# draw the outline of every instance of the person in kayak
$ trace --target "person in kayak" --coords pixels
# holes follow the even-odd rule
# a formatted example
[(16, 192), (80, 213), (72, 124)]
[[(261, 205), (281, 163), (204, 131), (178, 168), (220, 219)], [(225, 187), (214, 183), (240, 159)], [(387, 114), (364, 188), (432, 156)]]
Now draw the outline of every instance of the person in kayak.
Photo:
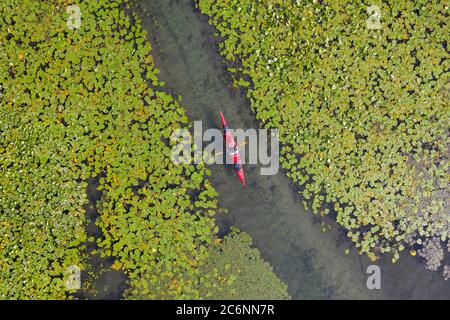
[(239, 170), (241, 169), (241, 166), (239, 164), (239, 168), (240, 169), (236, 168), (236, 164), (237, 164), (239, 160), (238, 159), (238, 155), (239, 151), (236, 144), (232, 145), (233, 144), (230, 144), (228, 150), (228, 152), (232, 160), (233, 164), (234, 165), (236, 170)]
[(233, 156), (238, 153), (238, 150), (236, 144), (232, 145), (233, 144), (230, 144), (228, 149), (228, 153)]
[(223, 127), (224, 135), (226, 146), (226, 150), (228, 155), (232, 161), (234, 170), (238, 176), (241, 182), (244, 187), (246, 186), (244, 175), (244, 170), (241, 161), (238, 147), (234, 138), (233, 134), (230, 129), (221, 111), (220, 114), (221, 120)]

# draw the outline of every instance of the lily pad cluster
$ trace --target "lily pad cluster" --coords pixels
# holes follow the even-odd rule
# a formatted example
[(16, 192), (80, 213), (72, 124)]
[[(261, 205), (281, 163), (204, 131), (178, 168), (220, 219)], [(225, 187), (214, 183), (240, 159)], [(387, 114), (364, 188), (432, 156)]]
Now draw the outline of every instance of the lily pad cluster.
[[(213, 217), (217, 208), (217, 193), (207, 179), (208, 171), (203, 165), (179, 165), (172, 162), (170, 136), (174, 130), (191, 126), (177, 100), (160, 89), (157, 70), (150, 54), (151, 48), (137, 19), (129, 17), (125, 12), (126, 1), (110, 0), (88, 1), (71, 1), (5, 0), (0, 6), (0, 75), (2, 80), (0, 94), (0, 299), (27, 298), (67, 298), (77, 289), (65, 287), (72, 268), (87, 269), (86, 230), (87, 178), (98, 180), (101, 195), (95, 204), (99, 216), (96, 222), (101, 232), (95, 239), (98, 248), (91, 252), (113, 261), (112, 268), (125, 272), (129, 279), (129, 288), (125, 294), (126, 298), (201, 298), (206, 287), (216, 290), (212, 283), (218, 280), (202, 267), (219, 241)], [(78, 28), (68, 28), (66, 21), (69, 17), (67, 6), (78, 5), (82, 20)]]
[(64, 285), (69, 275), (65, 273), (72, 265), (83, 269), (84, 259), (80, 246), (86, 240), (85, 227), (85, 215), (81, 205), (86, 202), (85, 185), (82, 179), (83, 172), (73, 164), (74, 148), (81, 134), (65, 129), (62, 116), (68, 96), (65, 89), (57, 85), (64, 82), (62, 71), (69, 72), (69, 64), (57, 55), (51, 62), (50, 57), (61, 52), (58, 47), (67, 46), (66, 39), (57, 39), (58, 19), (50, 14), (52, 7), (41, 1), (2, 1), (0, 8), (0, 124), (0, 299), (37, 298), (64, 298), (70, 290)]
[[(368, 11), (368, 5), (354, 1), (212, 0), (196, 0), (198, 8), (210, 17), (210, 23), (216, 27), (222, 53), (230, 65), (228, 69), (235, 79), (235, 85), (247, 87), (252, 109), (265, 128), (278, 128), (282, 149), (282, 164), (315, 214), (334, 218), (354, 243), (358, 251), (376, 260), (381, 253), (391, 252), (394, 262), (405, 247), (419, 247), (426, 239), (437, 238), (443, 246), (450, 234), (449, 191), (450, 110), (449, 106), (448, 5), (445, 1), (376, 1), (370, 4), (377, 7)], [(367, 27), (379, 18), (378, 28)]]

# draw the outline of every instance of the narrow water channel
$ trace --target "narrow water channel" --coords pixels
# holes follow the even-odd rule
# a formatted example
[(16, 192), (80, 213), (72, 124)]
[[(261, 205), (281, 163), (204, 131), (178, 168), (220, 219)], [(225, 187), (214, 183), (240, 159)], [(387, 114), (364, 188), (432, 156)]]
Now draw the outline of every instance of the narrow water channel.
[[(217, 215), (218, 224), (224, 228), (233, 224), (253, 237), (255, 246), (260, 250), (265, 260), (269, 262), (281, 279), (287, 283), (291, 296), (295, 299), (371, 299), (450, 298), (450, 282), (445, 282), (439, 274), (427, 271), (419, 260), (405, 254), (398, 263), (392, 264), (387, 256), (377, 263), (382, 270), (381, 290), (369, 290), (366, 286), (366, 268), (371, 262), (351, 250), (349, 255), (344, 254), (345, 248), (350, 246), (348, 242), (340, 243), (337, 225), (332, 223), (332, 231), (323, 232), (320, 223), (315, 223), (313, 214), (304, 210), (299, 197), (288, 178), (281, 172), (273, 176), (260, 176), (258, 166), (245, 165), (248, 188), (244, 190), (230, 169), (220, 165), (211, 165), (211, 181), (218, 192), (220, 206), (228, 209), (228, 213)], [(203, 120), (203, 128), (220, 128), (219, 113), (221, 109), (232, 127), (245, 129), (258, 127), (245, 94), (234, 89), (226, 73), (222, 57), (218, 52), (213, 27), (208, 24), (208, 18), (195, 10), (192, 0), (139, 0), (134, 9), (142, 21), (152, 45), (156, 65), (161, 71), (159, 78), (166, 82), (166, 89), (175, 96), (180, 95), (184, 98), (182, 102), (191, 121)]]

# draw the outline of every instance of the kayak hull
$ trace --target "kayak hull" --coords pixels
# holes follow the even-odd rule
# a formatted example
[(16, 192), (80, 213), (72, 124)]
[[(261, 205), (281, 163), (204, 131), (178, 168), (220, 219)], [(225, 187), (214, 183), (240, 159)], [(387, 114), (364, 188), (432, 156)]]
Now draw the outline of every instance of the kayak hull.
[(246, 187), (245, 178), (243, 169), (239, 170), (235, 170), (235, 171), (239, 178), (243, 187)]
[(232, 161), (234, 169), (241, 183), (244, 187), (246, 186), (244, 172), (240, 155), (238, 147), (236, 143), (233, 135), (221, 111), (220, 110), (220, 115), (224, 132), (225, 142), (227, 154)]

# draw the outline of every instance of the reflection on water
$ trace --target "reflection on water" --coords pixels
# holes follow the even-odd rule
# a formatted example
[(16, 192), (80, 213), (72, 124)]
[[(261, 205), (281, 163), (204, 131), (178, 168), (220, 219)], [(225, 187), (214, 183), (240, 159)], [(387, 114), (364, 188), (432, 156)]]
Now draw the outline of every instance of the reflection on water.
[[(286, 176), (281, 172), (273, 176), (261, 176), (257, 165), (245, 165), (247, 188), (243, 190), (232, 169), (213, 164), (211, 180), (219, 194), (220, 205), (228, 209), (228, 213), (216, 216), (223, 231), (231, 225), (235, 225), (252, 235), (255, 246), (259, 248), (264, 258), (274, 267), (275, 271), (288, 285), (290, 293), (294, 299), (313, 298), (341, 299), (400, 298), (450, 298), (450, 282), (445, 283), (439, 274), (426, 271), (423, 263), (406, 255), (394, 266), (386, 256), (379, 263), (382, 272), (381, 290), (367, 290), (366, 285), (368, 260), (352, 251), (347, 256), (343, 252), (350, 244), (342, 239), (336, 225), (332, 223), (332, 230), (324, 233), (320, 224), (314, 222), (313, 214), (305, 211), (302, 207), (300, 198)], [(195, 10), (191, 0), (140, 0), (134, 9), (142, 20), (153, 47), (153, 54), (157, 67), (161, 70), (160, 79), (166, 82), (167, 90), (175, 96), (182, 95), (184, 106), (191, 121), (202, 120), (204, 128), (221, 128), (219, 110), (223, 111), (225, 116), (232, 127), (245, 129), (258, 127), (244, 93), (232, 87), (213, 36), (214, 30), (207, 22), (207, 18)]]

